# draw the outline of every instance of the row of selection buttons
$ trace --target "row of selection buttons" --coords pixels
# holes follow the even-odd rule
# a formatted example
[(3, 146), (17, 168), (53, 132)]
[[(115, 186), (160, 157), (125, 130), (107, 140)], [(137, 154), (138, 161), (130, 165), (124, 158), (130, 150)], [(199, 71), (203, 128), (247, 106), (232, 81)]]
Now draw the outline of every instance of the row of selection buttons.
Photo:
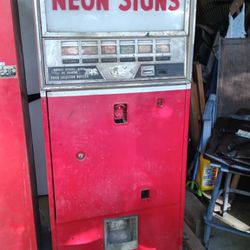
[[(140, 54), (161, 53), (170, 53), (170, 39), (160, 39), (155, 41), (155, 50), (154, 48), (154, 40), (139, 40), (137, 41), (133, 40), (129, 40), (119, 41), (119, 46), (117, 45), (117, 41), (113, 40), (103, 41), (98, 42), (98, 41), (85, 41), (80, 42), (74, 41), (65, 41), (61, 43), (62, 56), (76, 56), (80, 54), (87, 56), (100, 55), (98, 54), (107, 55), (124, 54), (131, 55), (136, 53)], [(80, 43), (80, 48), (79, 46)], [(99, 50), (100, 47), (100, 52)], [(119, 52), (118, 50), (119, 47)], [(80, 51), (81, 48), (81, 53)]]
[[(64, 64), (78, 64), (80, 63), (80, 59), (70, 58), (66, 59), (63, 59), (62, 62)], [(100, 61), (102, 63), (114, 63), (118, 62), (118, 60), (118, 58), (109, 57), (111, 58), (106, 57), (105, 58), (101, 58)], [(99, 59), (97, 58), (85, 58), (87, 59), (82, 59), (81, 62), (85, 64), (98, 63), (99, 63)], [(154, 57), (148, 56), (146, 57), (137, 57), (138, 62), (145, 62), (154, 61)], [(119, 60), (121, 62), (135, 62), (136, 60), (136, 58), (134, 57), (121, 57)], [(156, 56), (155, 59), (157, 61), (170, 61), (172, 57), (168, 56)]]

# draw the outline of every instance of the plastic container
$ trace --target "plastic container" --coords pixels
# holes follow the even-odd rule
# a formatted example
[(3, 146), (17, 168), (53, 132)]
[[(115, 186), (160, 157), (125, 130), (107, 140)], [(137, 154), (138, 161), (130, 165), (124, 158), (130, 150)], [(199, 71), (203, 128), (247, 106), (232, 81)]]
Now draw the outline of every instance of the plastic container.
[(199, 161), (199, 167), (196, 181), (198, 185), (200, 190), (203, 191), (213, 190), (214, 186), (218, 173), (218, 168), (214, 168), (210, 166), (210, 161), (206, 159), (203, 158), (203, 155), (201, 155)]

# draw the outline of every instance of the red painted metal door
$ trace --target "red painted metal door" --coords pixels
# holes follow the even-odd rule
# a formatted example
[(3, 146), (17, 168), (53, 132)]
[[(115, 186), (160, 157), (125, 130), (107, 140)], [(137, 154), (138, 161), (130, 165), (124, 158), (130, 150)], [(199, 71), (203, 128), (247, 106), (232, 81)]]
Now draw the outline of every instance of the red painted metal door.
[(16, 47), (14, 25), (17, 26), (18, 24), (14, 23), (11, 6), (11, 1), (0, 1), (0, 32), (1, 36), (0, 49), (0, 70), (1, 74), (0, 79), (0, 91), (1, 95), (0, 102), (0, 115), (1, 119), (0, 126), (0, 140), (1, 144), (0, 149), (0, 243), (1, 249), (12, 250), (36, 250), (37, 246), (31, 188), (29, 164), (26, 135), (25, 134), (24, 108), (22, 100), (21, 85), (21, 77), (19, 63), (19, 51)]
[[(103, 250), (103, 222), (105, 218), (117, 216), (139, 215), (139, 249), (165, 250), (167, 245), (173, 250), (181, 248), (181, 242), (184, 182), (185, 170), (186, 134), (187, 128), (188, 98), (186, 90), (142, 93), (81, 96), (48, 97), (47, 102), (50, 136), (53, 179), (54, 195), (55, 219), (58, 249), (72, 246), (70, 249)], [(115, 123), (115, 108), (117, 104), (125, 106), (126, 118), (123, 122)], [(142, 191), (149, 191), (145, 198)]]
[[(57, 221), (61, 223), (75, 220), (91, 218), (106, 215), (126, 212), (151, 207), (176, 204), (180, 198), (175, 194), (180, 192), (182, 143), (182, 135), (184, 128), (185, 91), (114, 95), (53, 98), (49, 98), (49, 107), (54, 179)], [(119, 124), (114, 123), (114, 105), (121, 103), (127, 104), (127, 123)], [(145, 201), (141, 200), (141, 191), (149, 188), (151, 197)], [(83, 161), (76, 156), (81, 152), (86, 155)], [(162, 99), (163, 104), (158, 104), (158, 99)], [(176, 192), (172, 192), (173, 187)]]

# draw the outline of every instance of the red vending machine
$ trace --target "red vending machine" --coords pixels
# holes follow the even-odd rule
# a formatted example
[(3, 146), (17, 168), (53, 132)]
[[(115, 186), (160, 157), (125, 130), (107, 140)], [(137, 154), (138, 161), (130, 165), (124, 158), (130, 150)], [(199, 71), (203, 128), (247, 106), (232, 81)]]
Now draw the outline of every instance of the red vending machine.
[(60, 250), (171, 250), (182, 249), (182, 237), (188, 121), (193, 39), (196, 1), (182, 0), (81, 0), (42, 0), (34, 2), (36, 11), (37, 35), (44, 125), (47, 155), (47, 165), (53, 248)]
[(20, 36), (18, 28), (19, 27), (18, 16), (16, 10), (16, 1), (0, 1), (0, 32), (1, 36), (0, 47), (0, 91), (1, 95), (0, 100), (0, 162), (0, 248), (6, 250), (37, 250), (37, 243), (32, 186), (32, 171), (30, 162), (31, 148), (29, 137), (28, 106), (27, 102), (23, 77)]

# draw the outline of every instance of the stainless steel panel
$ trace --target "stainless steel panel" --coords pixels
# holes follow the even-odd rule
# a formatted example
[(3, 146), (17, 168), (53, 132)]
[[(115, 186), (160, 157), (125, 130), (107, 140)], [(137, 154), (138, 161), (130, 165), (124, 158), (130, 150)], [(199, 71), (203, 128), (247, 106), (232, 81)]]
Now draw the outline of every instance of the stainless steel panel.
[[(130, 86), (142, 86), (144, 82), (145, 87), (150, 86), (150, 83), (154, 85), (153, 81), (162, 82), (159, 80), (171, 81), (175, 78), (181, 80), (191, 81), (194, 34), (195, 22), (196, 0), (193, 1), (187, 0), (185, 7), (185, 28), (181, 31), (170, 31), (128, 32), (104, 32), (92, 33), (88, 32), (82, 33), (53, 33), (48, 33), (47, 28), (44, 0), (40, 0), (40, 2), (34, 0), (37, 31), (37, 35), (39, 51), (38, 52), (39, 58), (41, 89), (67, 89), (102, 88), (106, 87), (109, 88), (113, 86), (119, 87)], [(55, 82), (49, 82), (48, 79), (48, 64), (61, 65), (62, 65), (60, 54), (60, 63), (59, 60), (59, 53), (58, 45), (56, 41), (61, 40), (74, 40), (79, 41), (91, 39), (96, 39), (100, 44), (100, 40), (107, 38), (118, 40), (117, 47), (118, 55), (122, 57), (118, 44), (120, 40), (128, 40), (136, 38), (146, 39), (167, 39), (171, 38), (175, 45), (170, 48), (170, 62), (184, 62), (184, 72), (183, 76), (169, 77), (150, 77), (147, 79), (133, 79), (140, 65), (151, 64), (148, 62), (142, 63), (137, 61), (133, 62), (121, 63), (117, 59), (117, 63), (105, 63), (105, 67), (99, 60), (97, 67), (104, 79), (100, 79), (93, 81), (93, 84), (79, 84), (82, 83), (92, 82), (90, 81), (82, 81), (82, 80), (65, 83), (61, 85)], [(153, 53), (153, 60), (156, 60), (155, 47)], [(53, 47), (53, 42), (48, 42), (54, 40), (55, 50), (48, 47)], [(94, 55), (92, 55), (94, 61), (96, 64), (96, 59)], [(81, 60), (82, 56), (80, 58), (79, 64), (83, 65)], [(44, 67), (44, 59), (46, 58), (45, 62), (47, 65)], [(186, 39), (183, 47), (183, 39)], [(182, 49), (177, 49), (178, 45)], [(41, 55), (45, 53), (45, 58)], [(77, 62), (77, 60), (73, 60), (72, 62)], [(135, 54), (139, 52), (136, 50)], [(101, 51), (99, 49), (99, 55)], [(51, 45), (46, 44), (51, 43)]]

